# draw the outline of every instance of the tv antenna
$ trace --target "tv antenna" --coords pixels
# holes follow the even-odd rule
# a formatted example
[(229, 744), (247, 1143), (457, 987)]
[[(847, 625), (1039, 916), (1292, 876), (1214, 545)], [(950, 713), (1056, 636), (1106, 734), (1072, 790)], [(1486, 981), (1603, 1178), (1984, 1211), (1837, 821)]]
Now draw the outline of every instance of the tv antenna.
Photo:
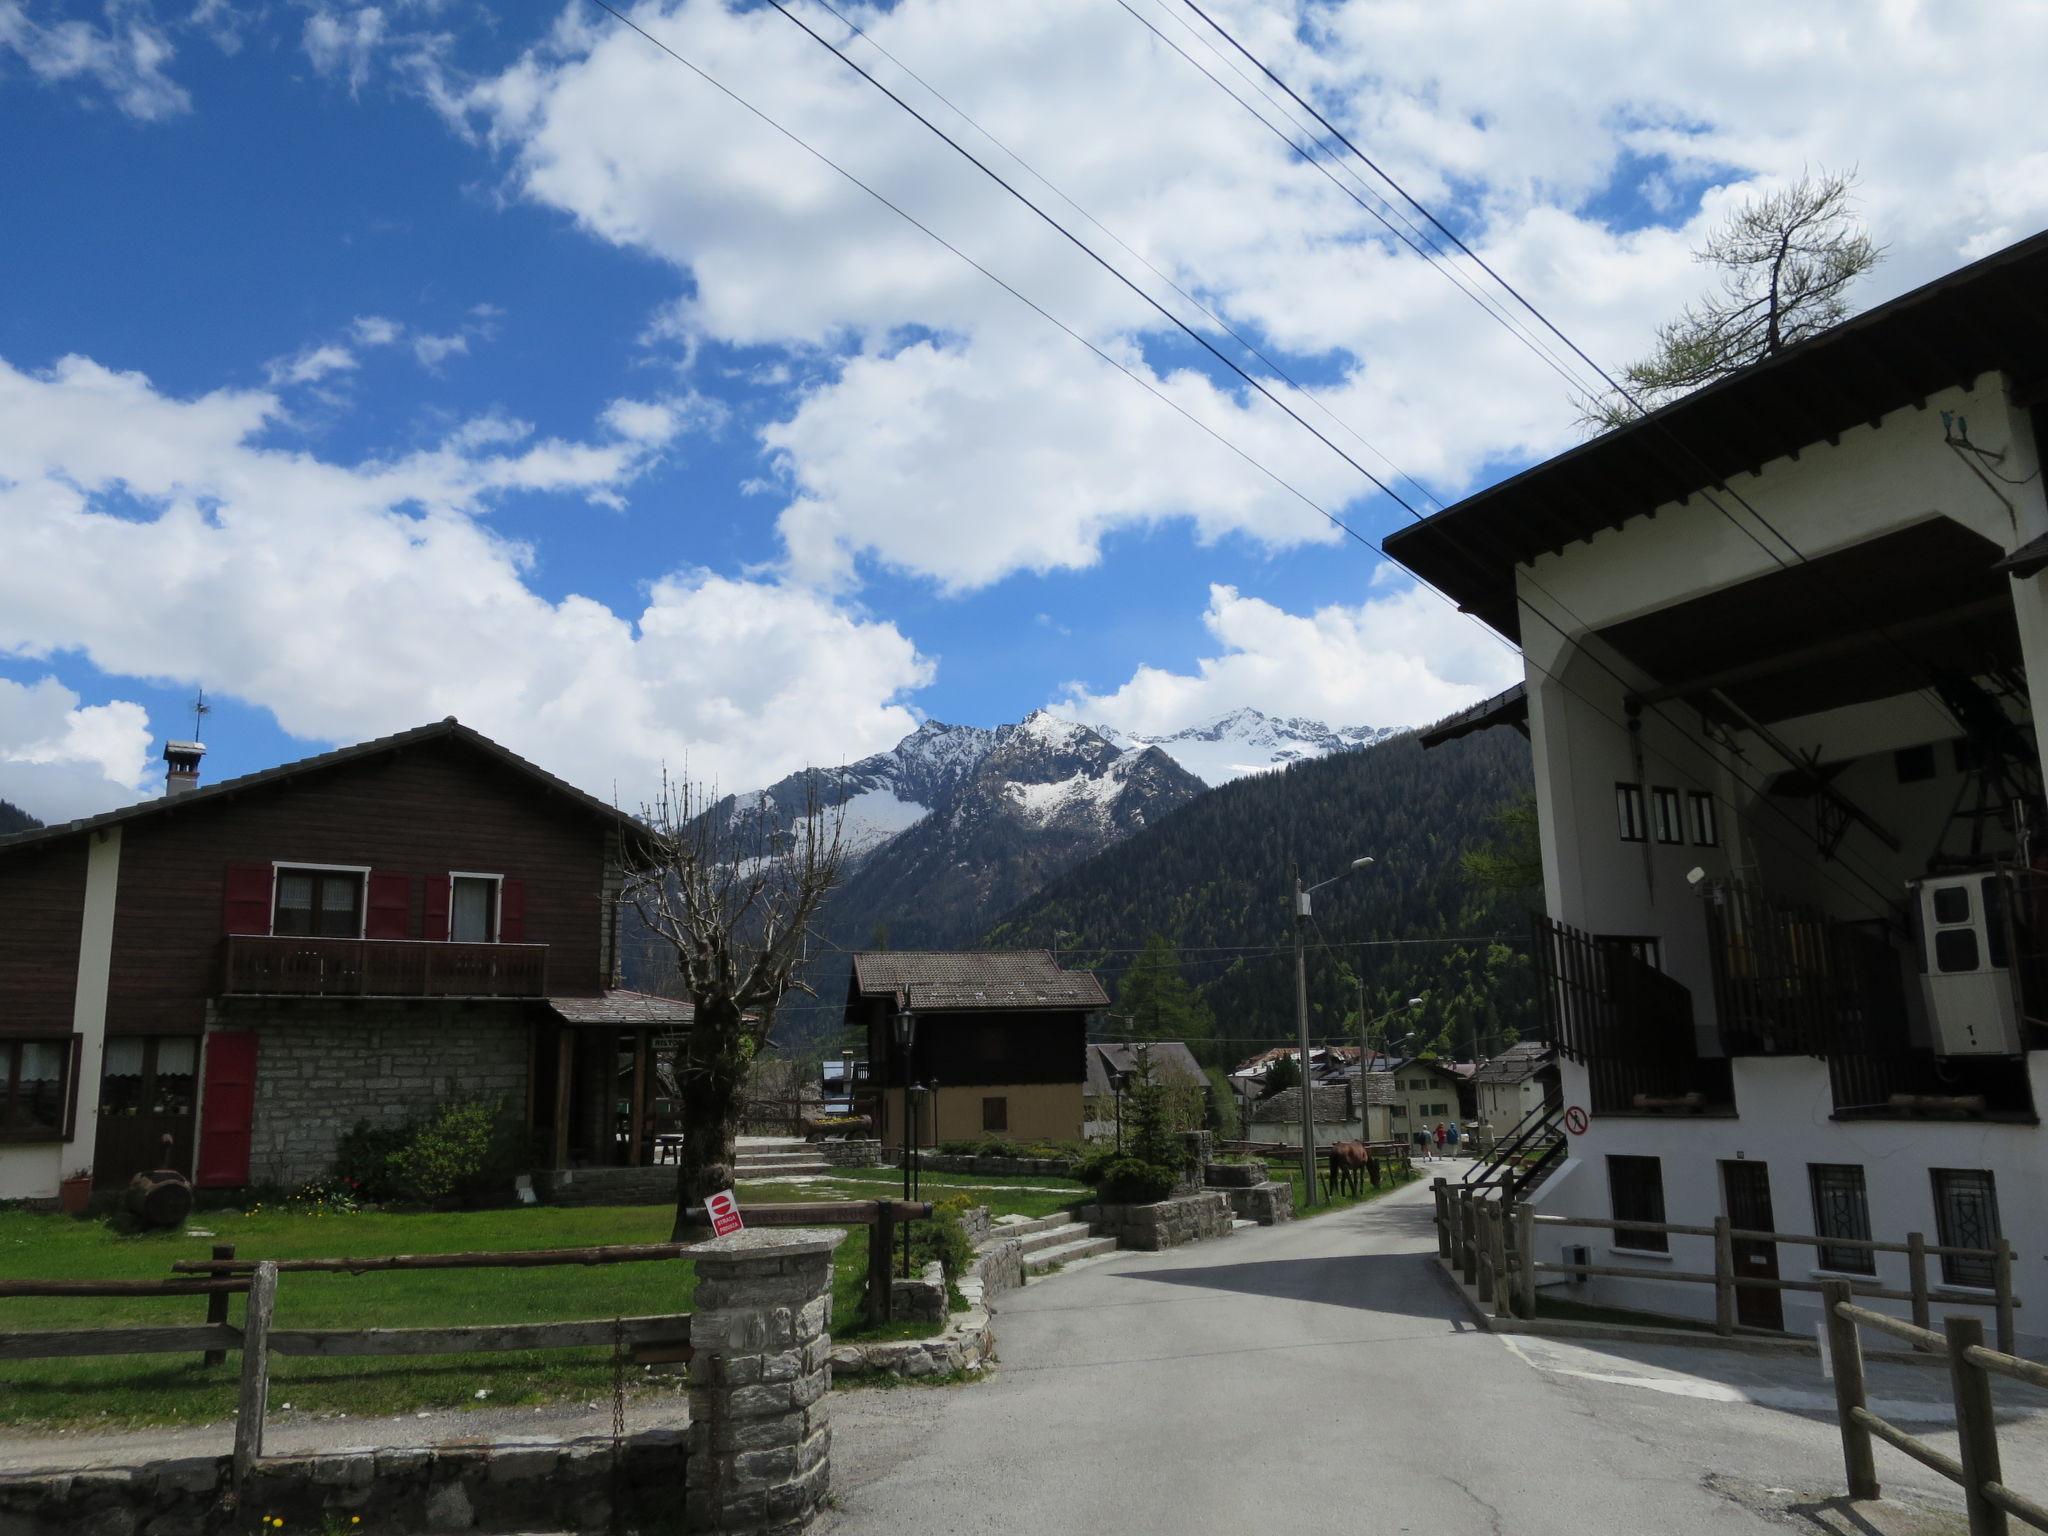
[(212, 712), (212, 706), (206, 702), (202, 686), (197, 692), (192, 704), (194, 718), (193, 741), (203, 741), (203, 718)]

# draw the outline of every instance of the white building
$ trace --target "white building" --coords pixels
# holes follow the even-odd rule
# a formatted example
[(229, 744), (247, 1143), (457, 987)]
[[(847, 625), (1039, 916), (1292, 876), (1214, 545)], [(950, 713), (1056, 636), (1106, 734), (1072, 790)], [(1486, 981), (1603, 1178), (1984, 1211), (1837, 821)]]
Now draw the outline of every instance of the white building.
[[(1547, 1027), (1562, 1056), (1563, 1101), (1589, 1113), (1566, 1164), (1536, 1192), (1540, 1208), (1560, 1214), (1705, 1224), (1724, 1212), (1741, 1228), (1976, 1247), (2012, 1241), (2022, 1347), (2048, 1348), (2048, 1143), (2038, 1112), (2048, 1093), (2048, 874), (2048, 819), (2040, 806), (2042, 729), (2029, 681), (2048, 672), (2048, 513), (2039, 466), (2048, 408), (2048, 237), (1994, 255), (1483, 492), (1388, 540), (1388, 551), (1525, 650), (1526, 685), (1429, 734), (1434, 741), (1492, 724), (1521, 724), (1532, 740), (1548, 911), (1536, 954)], [(1711, 1270), (1709, 1239), (1626, 1237), (1580, 1230), (1595, 1264)], [(1749, 1271), (1802, 1280), (1869, 1267), (1855, 1250), (1758, 1243), (1737, 1255)], [(1711, 1287), (1611, 1279), (1575, 1293), (1609, 1304), (1711, 1316)], [(1742, 1289), (1743, 1321), (1810, 1331), (1819, 1309), (1812, 1293)], [(1983, 1287), (1986, 1265), (1949, 1257), (1932, 1278), (1951, 1292)], [(1905, 1257), (1878, 1254), (1878, 1282), (1904, 1289)]]
[(1476, 1130), (1483, 1146), (1491, 1147), (1497, 1139), (1510, 1133), (1555, 1096), (1560, 1085), (1554, 1050), (1542, 1041), (1522, 1041), (1478, 1065), (1471, 1080), (1476, 1097), (1478, 1118)]

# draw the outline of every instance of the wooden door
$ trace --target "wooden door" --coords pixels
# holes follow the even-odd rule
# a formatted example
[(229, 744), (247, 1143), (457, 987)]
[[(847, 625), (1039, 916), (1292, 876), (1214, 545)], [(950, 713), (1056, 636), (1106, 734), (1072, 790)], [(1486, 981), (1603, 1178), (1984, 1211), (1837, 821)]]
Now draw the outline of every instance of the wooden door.
[(249, 1183), (258, 1037), (252, 1032), (222, 1032), (207, 1035), (204, 1046), (202, 1120), (195, 1183), (201, 1187), (236, 1187)]
[(94, 1157), (95, 1184), (100, 1188), (122, 1187), (138, 1172), (167, 1167), (190, 1173), (193, 1148), (193, 1111), (197, 1093), (198, 1036), (116, 1037), (107, 1040), (103, 1053)]
[[(1733, 1229), (1775, 1232), (1767, 1164), (1743, 1160), (1721, 1162), (1726, 1211)], [(1736, 1287), (1737, 1321), (1746, 1326), (1782, 1331), (1783, 1327), (1782, 1293), (1776, 1289), (1753, 1286)], [(1776, 1243), (1738, 1237), (1732, 1244), (1735, 1272), (1738, 1277), (1779, 1279)]]

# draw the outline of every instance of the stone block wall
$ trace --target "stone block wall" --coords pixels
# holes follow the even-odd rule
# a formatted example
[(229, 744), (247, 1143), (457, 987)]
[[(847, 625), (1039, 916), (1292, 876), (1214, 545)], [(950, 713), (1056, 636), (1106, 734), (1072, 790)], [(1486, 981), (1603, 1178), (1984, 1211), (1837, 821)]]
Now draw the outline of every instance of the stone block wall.
[(674, 1164), (653, 1164), (640, 1167), (609, 1167), (537, 1170), (534, 1175), (536, 1189), (543, 1203), (560, 1206), (673, 1205), (677, 1190), (677, 1170)]
[(864, 1168), (881, 1166), (883, 1162), (882, 1147), (878, 1138), (843, 1138), (823, 1140), (808, 1144), (807, 1149), (831, 1166)]
[(358, 1516), (365, 1531), (416, 1533), (525, 1530), (598, 1531), (650, 1527), (672, 1517), (687, 1479), (688, 1447), (682, 1430), (647, 1430), (626, 1436), (616, 1447), (608, 1437), (553, 1445), (475, 1446), (348, 1452), (268, 1458), (258, 1463), (248, 1487), (237, 1496), (231, 1488), (231, 1457), (198, 1457), (89, 1472), (0, 1475), (0, 1531), (14, 1536), (210, 1536), (216, 1532), (253, 1530), (265, 1515), (283, 1518), (285, 1531), (318, 1531), (324, 1519)]
[(1072, 1176), (1073, 1160), (1065, 1158), (1048, 1159), (927, 1152), (920, 1153), (918, 1165), (926, 1171), (954, 1173), (1027, 1175), (1067, 1178)]
[(1224, 1164), (1211, 1163), (1203, 1169), (1207, 1187), (1226, 1190), (1251, 1188), (1267, 1181), (1267, 1169), (1263, 1163), (1246, 1163)]
[(1229, 1200), (1234, 1216), (1268, 1226), (1293, 1219), (1292, 1184), (1288, 1182), (1267, 1181), (1244, 1187), (1230, 1187), (1220, 1191)]
[(935, 1260), (924, 1266), (919, 1276), (913, 1278), (893, 1277), (891, 1283), (891, 1299), (892, 1315), (896, 1320), (923, 1323), (943, 1323), (948, 1313), (947, 1289), (942, 1266)]
[(339, 1138), (360, 1120), (391, 1127), (419, 1117), (450, 1097), (524, 1102), (529, 1054), (524, 1004), (364, 1005), (299, 1005), (266, 1016), (240, 1007), (217, 1023), (254, 1032), (258, 1038), (251, 1158), (251, 1182), (296, 1185), (329, 1172)]
[(1231, 1202), (1222, 1191), (1207, 1191), (1149, 1204), (1127, 1205), (1106, 1204), (1083, 1206), (1077, 1215), (1094, 1229), (1115, 1237), (1120, 1248), (1155, 1252), (1208, 1238), (1227, 1235), (1234, 1230)]

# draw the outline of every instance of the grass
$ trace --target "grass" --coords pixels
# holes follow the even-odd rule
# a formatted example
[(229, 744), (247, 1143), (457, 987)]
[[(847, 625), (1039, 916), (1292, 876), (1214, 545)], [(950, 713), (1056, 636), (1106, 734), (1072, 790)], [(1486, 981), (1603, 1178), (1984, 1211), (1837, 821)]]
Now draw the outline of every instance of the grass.
[[(1362, 1194), (1339, 1193), (1332, 1197), (1324, 1197), (1319, 1173), (1317, 1196), (1319, 1201), (1313, 1208), (1304, 1205), (1304, 1186), (1301, 1170), (1296, 1165), (1287, 1171), (1294, 1202), (1294, 1213), (1297, 1219), (1307, 1219), (1351, 1208), (1382, 1197), (1421, 1178), (1420, 1170), (1412, 1170), (1406, 1178), (1400, 1177), (1397, 1170), (1391, 1179), (1388, 1171), (1383, 1169), (1381, 1186), (1376, 1190), (1361, 1178)], [(1270, 1172), (1277, 1165), (1269, 1165)]]
[(1619, 1326), (1644, 1327), (1711, 1334), (1715, 1332), (1714, 1325), (1696, 1319), (1627, 1309), (1591, 1305), (1552, 1296), (1539, 1289), (1537, 1296), (1537, 1317)]
[[(240, 1257), (291, 1258), (576, 1247), (666, 1241), (673, 1215), (664, 1207), (630, 1206), (309, 1215), (276, 1208), (200, 1212), (183, 1232), (131, 1234), (111, 1222), (13, 1210), (0, 1212), (0, 1273), (13, 1278), (169, 1278), (173, 1259), (207, 1257), (213, 1243), (234, 1243)], [(647, 1315), (690, 1310), (695, 1277), (688, 1262), (559, 1268), (288, 1275), (281, 1277), (275, 1323), (284, 1328), (425, 1327)], [(538, 1351), (403, 1359), (272, 1357), (272, 1410), (367, 1415), (472, 1406), (505, 1407), (609, 1394), (613, 1376), (609, 1350)], [(207, 1368), (197, 1356), (139, 1355), (10, 1363), (0, 1402), (0, 1424), (40, 1428), (103, 1428), (216, 1422), (233, 1415), (240, 1356), (232, 1351), (224, 1364)], [(196, 1324), (205, 1320), (205, 1298), (19, 1298), (0, 1298), (0, 1330)], [(928, 1337), (938, 1325), (901, 1323), (870, 1330), (863, 1317), (868, 1234), (854, 1227), (835, 1253), (833, 1287), (834, 1336), (874, 1340)], [(879, 1197), (901, 1189), (894, 1170), (851, 1170), (831, 1184), (749, 1185), (742, 1193), (748, 1203)], [(1084, 1199), (1087, 1192), (1010, 1189), (998, 1178), (945, 1180), (935, 1174), (923, 1180), (927, 1197), (964, 1185), (997, 1213), (1048, 1214)], [(634, 1390), (675, 1390), (676, 1379), (627, 1367)]]

